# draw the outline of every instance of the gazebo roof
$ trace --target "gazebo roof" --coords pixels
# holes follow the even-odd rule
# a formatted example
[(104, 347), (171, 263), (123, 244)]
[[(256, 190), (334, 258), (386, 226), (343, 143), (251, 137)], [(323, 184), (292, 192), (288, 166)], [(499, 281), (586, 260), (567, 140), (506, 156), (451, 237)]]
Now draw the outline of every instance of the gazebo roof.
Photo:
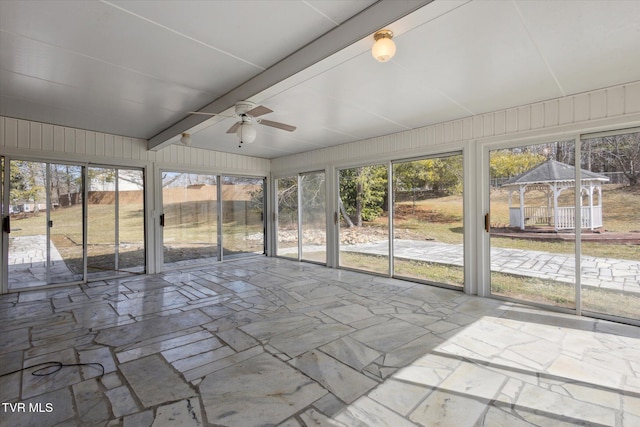
[[(553, 160), (549, 160), (521, 174), (506, 181), (502, 186), (563, 182), (571, 182), (575, 181), (575, 167), (564, 163)], [(582, 169), (581, 170), (581, 181), (600, 181), (605, 182), (610, 180), (606, 176)]]

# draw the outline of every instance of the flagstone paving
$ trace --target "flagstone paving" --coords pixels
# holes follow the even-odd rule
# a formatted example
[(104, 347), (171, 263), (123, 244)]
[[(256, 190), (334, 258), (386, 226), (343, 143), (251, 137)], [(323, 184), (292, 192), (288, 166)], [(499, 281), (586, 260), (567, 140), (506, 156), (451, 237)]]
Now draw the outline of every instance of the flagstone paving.
[[(466, 295), (457, 291), (276, 258), (252, 257), (203, 267), (46, 290), (25, 291), (0, 296), (0, 395), (3, 403), (0, 426), (241, 426), (279, 425), (286, 426), (542, 426), (585, 425), (640, 426), (640, 328), (601, 320), (583, 318), (513, 303)], [(100, 362), (105, 371), (98, 365), (68, 366), (44, 376), (32, 376), (35, 364), (52, 360), (68, 364)]]

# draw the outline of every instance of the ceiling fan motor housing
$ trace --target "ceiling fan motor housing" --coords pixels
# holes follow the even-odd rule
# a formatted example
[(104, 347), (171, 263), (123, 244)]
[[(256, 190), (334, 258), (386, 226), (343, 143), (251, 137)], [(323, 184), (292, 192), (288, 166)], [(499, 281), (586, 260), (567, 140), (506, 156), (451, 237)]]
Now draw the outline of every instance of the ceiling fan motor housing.
[(237, 102), (235, 106), (235, 110), (236, 114), (241, 116), (256, 107), (256, 104), (253, 103), (248, 101), (240, 101), (242, 102)]

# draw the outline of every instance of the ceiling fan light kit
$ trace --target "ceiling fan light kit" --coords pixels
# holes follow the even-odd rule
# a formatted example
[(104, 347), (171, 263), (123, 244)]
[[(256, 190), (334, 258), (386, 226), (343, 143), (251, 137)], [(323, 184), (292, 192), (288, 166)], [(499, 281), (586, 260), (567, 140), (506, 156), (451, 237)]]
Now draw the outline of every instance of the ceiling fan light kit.
[(376, 32), (374, 35), (375, 42), (372, 48), (372, 55), (377, 61), (382, 62), (387, 62), (395, 55), (396, 51), (396, 46), (392, 39), (393, 37), (393, 32), (387, 29), (383, 29)]
[(185, 132), (186, 133), (182, 133), (180, 140), (181, 143), (186, 146), (190, 146), (192, 141), (191, 140), (191, 136), (190, 134)]
[(255, 140), (257, 133), (255, 127), (248, 121), (244, 121), (237, 127), (236, 132), (240, 144), (239, 147), (244, 143), (251, 143)]

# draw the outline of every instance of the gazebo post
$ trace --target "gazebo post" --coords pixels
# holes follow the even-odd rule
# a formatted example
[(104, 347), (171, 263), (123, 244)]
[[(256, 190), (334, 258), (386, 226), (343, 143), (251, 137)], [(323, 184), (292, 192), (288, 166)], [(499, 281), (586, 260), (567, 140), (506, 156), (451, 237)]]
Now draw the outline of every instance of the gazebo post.
[(520, 209), (520, 216), (521, 230), (525, 230), (525, 216), (524, 195), (526, 187), (526, 185), (522, 186), (522, 184), (519, 189)]
[(589, 185), (589, 194), (588, 192), (589, 198), (589, 221), (588, 225), (591, 231), (595, 230), (594, 229), (594, 214), (593, 195), (594, 187), (592, 182), (590, 182)]
[(553, 201), (554, 222), (554, 231), (557, 232), (558, 230), (558, 198), (557, 183), (552, 183), (551, 186), (553, 193), (553, 197), (554, 203)]
[(546, 198), (547, 204), (546, 208), (547, 208), (546, 214), (547, 218), (547, 225), (550, 226), (552, 221), (551, 216), (551, 194), (552, 190), (551, 185), (547, 186), (549, 187), (545, 193), (546, 193)]

